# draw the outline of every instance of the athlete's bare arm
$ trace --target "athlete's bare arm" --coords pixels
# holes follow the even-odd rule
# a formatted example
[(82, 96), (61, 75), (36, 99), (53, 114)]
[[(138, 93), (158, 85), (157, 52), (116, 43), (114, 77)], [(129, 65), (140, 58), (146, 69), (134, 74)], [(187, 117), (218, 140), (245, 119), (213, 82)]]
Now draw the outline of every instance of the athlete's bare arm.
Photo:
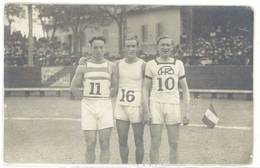
[[(143, 78), (142, 83), (142, 90), (144, 87), (145, 73), (146, 64), (147, 63), (143, 62), (142, 67), (142, 80)], [(143, 94), (143, 92), (140, 93)], [(143, 96), (142, 95), (142, 97), (143, 97)]]
[(146, 64), (145, 61), (142, 65), (142, 73), (144, 79), (145, 77), (145, 72)]
[(145, 123), (150, 121), (151, 117), (149, 106), (149, 98), (150, 92), (152, 85), (152, 79), (151, 79), (147, 77), (145, 77), (144, 80), (142, 92), (142, 97), (143, 107), (144, 117), (144, 121)]
[(73, 78), (71, 84), (71, 89), (72, 93), (74, 96), (75, 97), (79, 98), (83, 97), (83, 92), (82, 94), (83, 87), (82, 85), (84, 77), (85, 66), (79, 65), (76, 70)]
[(189, 124), (190, 118), (190, 95), (189, 90), (186, 79), (185, 77), (179, 80), (181, 88), (183, 92), (184, 108), (184, 122), (183, 120), (184, 125), (185, 125)]
[(114, 63), (110, 62), (110, 66), (112, 71), (111, 80), (111, 89), (110, 87), (111, 91), (111, 97), (113, 97), (117, 95), (118, 89), (118, 71), (117, 67)]

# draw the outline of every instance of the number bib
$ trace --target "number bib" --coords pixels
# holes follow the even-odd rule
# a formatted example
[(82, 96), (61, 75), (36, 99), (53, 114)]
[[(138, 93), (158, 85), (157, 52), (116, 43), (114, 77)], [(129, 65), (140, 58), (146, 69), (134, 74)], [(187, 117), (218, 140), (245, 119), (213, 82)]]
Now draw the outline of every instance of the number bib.
[(118, 105), (131, 106), (140, 106), (141, 104), (141, 90), (132, 89), (131, 87), (131, 89), (125, 88), (119, 88), (117, 102), (120, 104)]
[(92, 81), (90, 80), (84, 83), (85, 88), (84, 86), (84, 96), (89, 97), (109, 97), (110, 95), (110, 91), (109, 86), (110, 88), (110, 82), (108, 81), (103, 80), (103, 81), (96, 80)]
[(178, 88), (178, 80), (175, 79), (174, 76), (157, 76), (157, 79), (156, 77), (154, 82), (156, 83), (155, 87), (156, 85), (156, 92), (172, 92), (176, 90), (176, 85)]

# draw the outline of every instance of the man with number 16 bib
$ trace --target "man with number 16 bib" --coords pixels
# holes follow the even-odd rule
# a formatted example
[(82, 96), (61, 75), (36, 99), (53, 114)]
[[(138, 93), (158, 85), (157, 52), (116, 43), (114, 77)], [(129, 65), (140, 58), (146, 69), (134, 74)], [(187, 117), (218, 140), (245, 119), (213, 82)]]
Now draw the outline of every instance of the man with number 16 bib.
[(79, 87), (83, 84), (83, 98), (81, 101), (81, 126), (85, 136), (86, 146), (87, 144), (86, 153), (86, 163), (95, 163), (95, 150), (97, 138), (97, 133), (99, 134), (100, 152), (100, 163), (109, 163), (110, 153), (109, 149), (110, 143), (111, 128), (113, 127), (113, 111), (112, 107), (111, 96), (116, 95), (117, 89), (117, 72), (116, 67), (113, 63), (108, 61), (104, 59), (105, 45), (105, 39), (102, 37), (95, 37), (90, 40), (90, 43), (92, 52), (92, 56), (90, 60), (83, 60), (81, 64), (77, 68), (71, 85), (72, 93), (77, 95), (79, 91), (80, 93)]
[(133, 130), (136, 150), (135, 151), (136, 163), (141, 164), (143, 160), (144, 153), (143, 136), (144, 129), (143, 118), (143, 112), (141, 106), (141, 99), (143, 79), (144, 78), (145, 62), (137, 57), (138, 42), (137, 38), (132, 37), (125, 40), (125, 57), (117, 62), (119, 81), (119, 86), (117, 99), (116, 103), (115, 114), (117, 129), (119, 140), (119, 147), (121, 159), (122, 163), (128, 163), (128, 156), (129, 152), (128, 143), (128, 135), (130, 124), (131, 123)]
[(155, 59), (148, 62), (146, 66), (145, 75), (144, 85), (143, 90), (143, 100), (144, 106), (145, 120), (150, 122), (151, 143), (150, 154), (150, 159), (151, 163), (159, 163), (159, 150), (161, 139), (163, 124), (165, 124), (167, 129), (169, 148), (169, 157), (170, 163), (176, 163), (177, 151), (177, 146), (179, 127), (181, 121), (180, 102), (178, 85), (180, 84), (180, 86), (183, 92), (184, 102), (184, 125), (189, 124), (190, 102), (190, 98), (189, 91), (186, 80), (184, 66), (182, 61), (176, 59), (171, 57), (173, 49), (173, 40), (167, 36), (161, 36), (157, 41), (157, 45), (158, 55)]

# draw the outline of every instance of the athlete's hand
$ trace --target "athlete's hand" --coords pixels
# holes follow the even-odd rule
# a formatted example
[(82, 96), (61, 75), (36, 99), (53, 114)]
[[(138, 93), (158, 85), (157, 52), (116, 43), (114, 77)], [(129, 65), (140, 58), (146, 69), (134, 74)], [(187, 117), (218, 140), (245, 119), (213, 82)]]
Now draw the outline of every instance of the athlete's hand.
[(183, 119), (183, 125), (188, 125), (190, 122), (190, 114), (188, 113), (186, 113)]
[(151, 113), (149, 112), (144, 112), (143, 116), (144, 114), (143, 119), (143, 124), (150, 124), (151, 122)]
[(87, 61), (87, 58), (85, 57), (81, 57), (79, 60), (78, 64), (81, 65), (85, 65)]

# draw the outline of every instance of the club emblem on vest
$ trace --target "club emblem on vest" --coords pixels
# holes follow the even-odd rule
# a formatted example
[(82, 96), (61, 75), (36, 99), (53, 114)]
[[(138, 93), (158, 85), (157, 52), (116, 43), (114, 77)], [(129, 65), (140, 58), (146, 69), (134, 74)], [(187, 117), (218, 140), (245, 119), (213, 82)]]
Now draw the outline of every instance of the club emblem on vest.
[(158, 75), (170, 75), (174, 74), (174, 69), (170, 66), (162, 66), (158, 71)]

